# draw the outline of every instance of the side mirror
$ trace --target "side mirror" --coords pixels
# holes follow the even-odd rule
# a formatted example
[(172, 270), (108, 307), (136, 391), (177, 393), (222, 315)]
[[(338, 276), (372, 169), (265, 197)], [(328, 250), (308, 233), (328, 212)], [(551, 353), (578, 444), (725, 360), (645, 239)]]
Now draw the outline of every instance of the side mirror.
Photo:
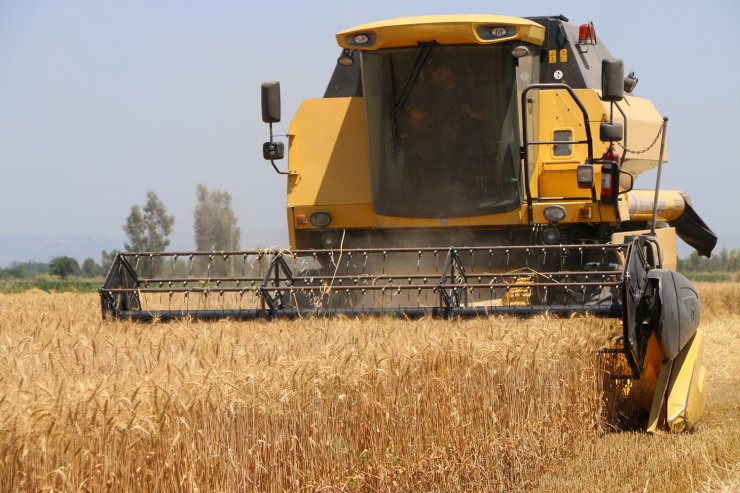
[(600, 125), (600, 140), (603, 142), (610, 142), (619, 141), (623, 140), (623, 125), (620, 123), (610, 123), (602, 122)]
[(262, 118), (265, 123), (270, 123), (270, 124), (279, 122), (281, 118), (281, 108), (280, 85), (279, 81), (270, 81), (262, 83), (261, 88)]
[(622, 101), (624, 94), (624, 67), (622, 59), (604, 59), (602, 62), (602, 92), (601, 99), (604, 101), (611, 102)]
[(619, 177), (618, 182), (619, 180), (620, 194), (629, 192), (633, 189), (634, 183), (634, 176), (630, 173), (624, 170), (620, 170)]
[(279, 81), (269, 81), (261, 84), (261, 90), (262, 118), (264, 122), (269, 124), (270, 132), (270, 141), (263, 144), (263, 156), (265, 160), (271, 161), (273, 167), (278, 174), (289, 174), (289, 172), (280, 171), (274, 163), (275, 160), (279, 160), (284, 158), (285, 151), (283, 142), (274, 142), (272, 124), (280, 121), (281, 117), (281, 108), (280, 85)]

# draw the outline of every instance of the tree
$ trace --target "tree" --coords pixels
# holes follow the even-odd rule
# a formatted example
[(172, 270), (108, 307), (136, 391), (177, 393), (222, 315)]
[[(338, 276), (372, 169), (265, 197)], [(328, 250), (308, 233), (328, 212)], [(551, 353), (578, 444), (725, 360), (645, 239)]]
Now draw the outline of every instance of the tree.
[(100, 264), (102, 268), (103, 274), (107, 273), (119, 253), (118, 249), (113, 249), (109, 252), (103, 249), (101, 252), (101, 262)]
[(23, 266), (17, 263), (18, 262), (13, 262), (10, 266), (0, 269), (0, 279), (21, 279), (26, 277), (27, 273)]
[(229, 192), (217, 191), (209, 191), (206, 186), (199, 184), (196, 191), (197, 202), (194, 214), (194, 231), (196, 247), (200, 251), (219, 251), (238, 250), (240, 241), (240, 230), (237, 226), (238, 221), (231, 207), (231, 198)]
[(13, 261), (5, 268), (0, 268), (0, 279), (32, 279), (40, 275), (49, 273), (49, 263), (34, 261), (19, 262)]
[(66, 256), (58, 256), (51, 259), (49, 266), (49, 273), (58, 276), (63, 279), (64, 279), (70, 275), (75, 275), (80, 273), (80, 267), (78, 261), (72, 257)]
[(99, 276), (103, 274), (103, 267), (97, 264), (93, 259), (88, 257), (83, 262), (81, 268), (81, 272), (83, 277), (90, 278)]
[(143, 208), (137, 205), (131, 206), (131, 211), (123, 228), (130, 242), (125, 244), (125, 249), (132, 252), (163, 251), (170, 243), (168, 237), (172, 230), (174, 222), (174, 216), (167, 214), (167, 209), (154, 192), (150, 191), (147, 194), (147, 200)]

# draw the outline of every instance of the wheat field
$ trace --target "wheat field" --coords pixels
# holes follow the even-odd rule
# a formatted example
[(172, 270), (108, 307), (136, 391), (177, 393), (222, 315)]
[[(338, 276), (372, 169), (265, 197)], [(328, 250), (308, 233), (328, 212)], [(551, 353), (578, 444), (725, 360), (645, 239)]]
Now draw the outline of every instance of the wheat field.
[(681, 435), (650, 435), (625, 429), (611, 397), (613, 392), (596, 352), (620, 329), (617, 322), (586, 317), (484, 318), (468, 320), (318, 319), (272, 322), (192, 322), (137, 324), (124, 321), (101, 321), (97, 295), (35, 292), (0, 296), (0, 491), (666, 491), (740, 491), (740, 335), (738, 331), (740, 283), (699, 285), (704, 304), (702, 326), (707, 330), (708, 404), (703, 421), (695, 432)]

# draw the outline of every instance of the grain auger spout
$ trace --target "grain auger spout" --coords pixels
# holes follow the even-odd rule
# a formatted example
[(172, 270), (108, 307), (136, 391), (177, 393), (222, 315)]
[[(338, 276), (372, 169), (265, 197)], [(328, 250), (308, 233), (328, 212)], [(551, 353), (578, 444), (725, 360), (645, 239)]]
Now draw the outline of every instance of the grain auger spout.
[[(342, 315), (381, 315), (446, 317), (584, 313), (622, 320), (622, 334), (616, 347), (608, 348), (614, 377), (626, 379), (629, 399), (650, 413), (651, 428), (690, 428), (701, 415), (703, 375), (698, 295), (690, 283), (676, 272), (676, 242), (679, 237), (708, 257), (718, 240), (681, 192), (660, 190), (661, 171), (668, 160), (667, 121), (648, 99), (633, 95), (638, 78), (624, 73), (624, 63), (611, 55), (592, 24), (573, 25), (563, 16), (522, 18), (491, 15), (448, 15), (391, 19), (357, 26), (336, 34), (339, 56), (323, 97), (304, 100), (286, 131), (272, 132), (281, 121), (280, 84), (276, 80), (262, 84), (262, 119), (270, 125), (269, 141), (263, 144), (263, 155), (286, 181), (289, 249), (227, 252), (125, 253), (118, 255), (100, 292), (105, 317), (166, 320), (174, 317), (260, 319)], [(633, 189), (639, 175), (657, 167), (657, 181), (643, 190)]]

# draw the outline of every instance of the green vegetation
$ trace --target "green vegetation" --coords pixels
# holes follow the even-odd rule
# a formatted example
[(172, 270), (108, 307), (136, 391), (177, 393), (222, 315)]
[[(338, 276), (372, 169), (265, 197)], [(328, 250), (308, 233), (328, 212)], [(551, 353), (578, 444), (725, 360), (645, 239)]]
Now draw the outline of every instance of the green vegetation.
[(49, 273), (52, 275), (57, 276), (63, 280), (72, 275), (79, 275), (81, 271), (80, 266), (77, 260), (68, 256), (59, 256), (52, 258), (49, 264)]
[(7, 268), (0, 268), (0, 281), (5, 280), (14, 279), (12, 280), (29, 279), (44, 274), (48, 274), (49, 270), (49, 263), (29, 261), (24, 263), (16, 262), (12, 262)]
[(131, 207), (131, 212), (123, 228), (129, 241), (125, 245), (125, 250), (133, 252), (150, 252), (163, 251), (170, 243), (168, 237), (171, 232), (175, 220), (174, 216), (168, 214), (165, 206), (154, 192), (148, 191), (146, 204), (142, 207), (135, 205)]
[(686, 259), (678, 259), (677, 270), (693, 281), (704, 282), (717, 282), (740, 281), (740, 250), (736, 249), (729, 250), (724, 246), (721, 251), (715, 254), (709, 259), (698, 255), (696, 251), (692, 252)]
[(47, 263), (41, 262), (14, 262), (5, 268), (0, 268), (0, 293), (20, 293), (33, 289), (37, 289), (49, 292), (96, 292), (102, 283), (105, 268), (90, 258), (84, 260), (81, 268), (77, 260), (67, 256), (57, 256)]
[[(0, 268), (0, 293), (18, 293), (34, 289), (50, 292), (95, 292), (102, 284), (105, 275), (119, 253), (118, 249), (102, 250), (99, 264), (93, 258), (86, 258), (81, 263), (76, 259), (67, 255), (54, 256), (49, 262), (13, 262), (4, 268)], [(197, 203), (194, 213), (194, 233), (197, 250), (205, 251), (238, 250), (240, 237), (237, 219), (232, 209), (230, 193), (211, 189), (199, 184), (196, 190)], [(133, 205), (123, 227), (127, 239), (122, 250), (132, 252), (146, 252), (165, 251), (170, 243), (169, 238), (176, 218), (167, 212), (167, 208), (154, 192), (148, 191), (144, 205)], [(159, 258), (149, 261), (142, 271), (149, 275), (165, 270), (173, 275), (194, 269), (208, 269), (208, 266), (198, 264), (187, 266), (184, 262), (162, 263)]]
[(35, 289), (41, 290), (49, 293), (56, 292), (76, 292), (81, 293), (96, 292), (102, 284), (103, 278), (91, 279), (87, 279), (75, 276), (62, 279), (56, 276), (50, 275), (41, 275), (31, 279), (0, 279), (0, 293), (21, 293)]

